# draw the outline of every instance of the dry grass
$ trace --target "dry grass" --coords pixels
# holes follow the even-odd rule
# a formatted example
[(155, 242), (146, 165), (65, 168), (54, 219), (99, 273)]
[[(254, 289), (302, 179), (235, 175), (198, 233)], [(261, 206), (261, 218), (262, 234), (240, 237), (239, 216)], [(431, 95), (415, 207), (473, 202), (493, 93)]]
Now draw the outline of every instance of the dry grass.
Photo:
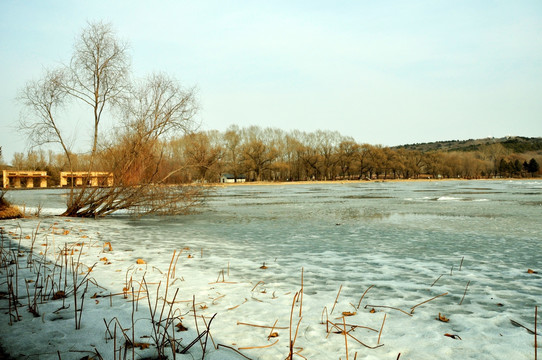
[(19, 218), (23, 217), (23, 214), (18, 207), (14, 206), (13, 206), (6, 200), (1, 195), (0, 200), (0, 220)]

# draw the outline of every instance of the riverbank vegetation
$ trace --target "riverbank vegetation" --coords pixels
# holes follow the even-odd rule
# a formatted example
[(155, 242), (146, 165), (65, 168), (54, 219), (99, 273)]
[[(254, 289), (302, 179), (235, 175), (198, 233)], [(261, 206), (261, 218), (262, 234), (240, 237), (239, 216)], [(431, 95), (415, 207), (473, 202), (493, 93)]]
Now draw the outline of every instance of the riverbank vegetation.
[[(496, 139), (492, 138), (474, 140), (442, 142), (388, 147), (357, 142), (351, 137), (328, 131), (305, 132), (297, 131), (286, 132), (278, 129), (256, 127), (242, 128), (231, 126), (225, 132), (213, 131), (190, 132), (162, 143), (160, 150), (149, 148), (139, 163), (140, 168), (150, 168), (144, 164), (154, 158), (163, 159), (156, 169), (156, 177), (168, 179), (164, 183), (172, 184), (201, 182), (218, 183), (222, 174), (227, 173), (236, 178), (244, 178), (248, 181), (280, 181), (386, 179), (456, 178), (528, 178), (540, 175), (540, 163), (542, 159), (542, 139), (517, 137)], [(58, 173), (67, 166), (64, 156), (53, 152), (33, 151), (26, 154), (17, 153), (13, 160), (13, 167), (21, 169), (47, 170), (51, 177), (51, 185), (58, 185)], [(90, 163), (90, 156), (82, 154), (71, 154), (72, 165), (77, 168), (87, 168)], [(108, 152), (99, 152), (100, 164), (104, 165), (122, 157), (113, 148)], [(134, 179), (140, 172), (127, 172)]]
[(21, 211), (20, 211), (18, 207), (12, 205), (4, 197), (5, 193), (4, 191), (0, 192), (0, 220), (19, 218), (23, 217), (23, 215)]

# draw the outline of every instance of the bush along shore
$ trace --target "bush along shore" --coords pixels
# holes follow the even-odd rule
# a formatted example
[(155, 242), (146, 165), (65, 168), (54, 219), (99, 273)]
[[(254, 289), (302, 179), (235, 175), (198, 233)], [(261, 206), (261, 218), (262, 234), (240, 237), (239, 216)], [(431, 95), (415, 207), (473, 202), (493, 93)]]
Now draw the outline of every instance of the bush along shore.
[(19, 218), (23, 217), (23, 215), (19, 208), (16, 206), (11, 205), (4, 197), (4, 194), (0, 194), (0, 220)]

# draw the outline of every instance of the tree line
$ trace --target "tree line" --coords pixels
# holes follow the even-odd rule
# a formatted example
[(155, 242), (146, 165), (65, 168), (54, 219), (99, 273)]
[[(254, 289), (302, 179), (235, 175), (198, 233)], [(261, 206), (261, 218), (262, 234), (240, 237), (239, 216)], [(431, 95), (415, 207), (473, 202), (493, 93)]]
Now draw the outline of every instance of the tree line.
[[(166, 183), (215, 183), (220, 181), (221, 175), (227, 173), (236, 178), (244, 177), (248, 181), (282, 181), (386, 179), (453, 178), (467, 178), (532, 177), (540, 174), (540, 155), (536, 152), (516, 153), (499, 143), (484, 145), (476, 151), (423, 151), (389, 147), (356, 142), (352, 137), (342, 135), (335, 131), (304, 132), (295, 130), (288, 132), (279, 129), (254, 126), (243, 128), (233, 125), (225, 131), (216, 130), (192, 132), (160, 142), (160, 146), (149, 144), (132, 165), (131, 169), (123, 174), (123, 183), (137, 183), (147, 176), (150, 169), (160, 178), (168, 177)], [(40, 150), (15, 154), (12, 163), (15, 168), (31, 170), (47, 170), (54, 180), (58, 179), (59, 172), (68, 167), (66, 155)], [(126, 151), (126, 144), (120, 143), (114, 147), (98, 153), (95, 170), (106, 171), (115, 170), (113, 165), (123, 161), (122, 153)], [(82, 154), (71, 154), (72, 168), (87, 169), (90, 165), (90, 156)], [(148, 167), (158, 158), (162, 159), (158, 167)]]

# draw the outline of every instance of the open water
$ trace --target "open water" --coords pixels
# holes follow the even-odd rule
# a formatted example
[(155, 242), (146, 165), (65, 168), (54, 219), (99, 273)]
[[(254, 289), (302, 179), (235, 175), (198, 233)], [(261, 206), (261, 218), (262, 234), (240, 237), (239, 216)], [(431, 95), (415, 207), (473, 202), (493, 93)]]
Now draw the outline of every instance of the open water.
[[(172, 218), (156, 218), (135, 220), (123, 215), (96, 221), (102, 226), (110, 226), (121, 231), (128, 244), (150, 241), (156, 245), (180, 242), (205, 242), (208, 249), (227, 258), (251, 258), (264, 262), (280, 262), (311, 265), (316, 262), (327, 269), (339, 266), (345, 271), (362, 272), (371, 262), (372, 257), (388, 257), (397, 259), (397, 263), (434, 261), (457, 266), (462, 258), (470, 265), (491, 263), (504, 269), (542, 268), (542, 181), (481, 181), (379, 182), (269, 186), (235, 186), (219, 188), (210, 196), (206, 207), (196, 214)], [(8, 196), (12, 202), (27, 207), (29, 212), (39, 205), (45, 215), (62, 212), (66, 197), (63, 190), (9, 191)]]

